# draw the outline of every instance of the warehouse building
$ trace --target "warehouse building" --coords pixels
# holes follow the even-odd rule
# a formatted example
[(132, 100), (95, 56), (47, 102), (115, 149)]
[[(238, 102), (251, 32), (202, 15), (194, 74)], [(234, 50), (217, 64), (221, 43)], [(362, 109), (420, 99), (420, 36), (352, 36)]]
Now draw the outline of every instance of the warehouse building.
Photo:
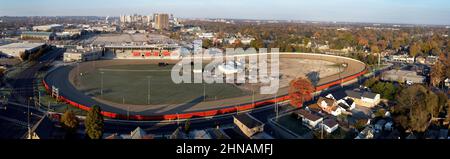
[(417, 74), (415, 71), (399, 70), (391, 70), (382, 74), (381, 80), (386, 81), (399, 82), (403, 83), (404, 82), (410, 84), (417, 83), (422, 84), (420, 83), (424, 83), (426, 77), (418, 75)]
[(49, 31), (53, 32), (58, 31), (62, 31), (64, 28), (64, 26), (59, 24), (53, 24), (49, 25), (45, 25), (37, 26), (33, 26), (33, 31), (46, 31), (44, 32)]
[(102, 49), (98, 48), (91, 48), (87, 49), (68, 49), (64, 54), (63, 62), (82, 62), (87, 61), (98, 60), (102, 55)]
[(56, 35), (52, 32), (22, 32), (21, 37), (22, 40), (29, 40), (27, 39), (34, 40), (46, 40), (44, 41), (53, 40), (55, 36)]
[(42, 43), (11, 43), (11, 44), (0, 46), (0, 52), (10, 57), (20, 57), (20, 54), (24, 53), (29, 54), (35, 53), (37, 51), (46, 44)]

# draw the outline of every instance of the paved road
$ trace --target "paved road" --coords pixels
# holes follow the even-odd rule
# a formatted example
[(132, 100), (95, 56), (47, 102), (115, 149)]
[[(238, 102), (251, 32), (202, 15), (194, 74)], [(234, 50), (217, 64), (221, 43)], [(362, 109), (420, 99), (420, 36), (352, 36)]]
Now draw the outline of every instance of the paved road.
[[(8, 99), (9, 103), (6, 105), (6, 109), (0, 109), (0, 125), (2, 125), (2, 129), (0, 131), (0, 138), (11, 139), (17, 138), (21, 138), (27, 132), (28, 122), (29, 120), (31, 126), (38, 121), (44, 114), (43, 112), (35, 108), (34, 107), (34, 100), (29, 98), (34, 98), (34, 88), (35, 76), (38, 71), (45, 65), (51, 63), (55, 59), (61, 56), (64, 50), (58, 49), (54, 49), (43, 56), (33, 65), (23, 71), (14, 78), (9, 80), (9, 82), (13, 90), (10, 97)], [(28, 118), (27, 112), (30, 112), (30, 121)], [(10, 128), (11, 129), (3, 129), (3, 126)]]

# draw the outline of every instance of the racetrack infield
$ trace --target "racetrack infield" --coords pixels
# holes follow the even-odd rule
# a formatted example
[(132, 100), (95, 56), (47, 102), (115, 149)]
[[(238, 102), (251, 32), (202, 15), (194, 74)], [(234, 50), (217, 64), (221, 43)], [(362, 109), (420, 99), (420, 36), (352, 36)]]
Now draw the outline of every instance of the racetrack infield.
[[(194, 112), (219, 109), (231, 107), (237, 107), (241, 105), (247, 104), (252, 102), (252, 96), (247, 93), (246, 95), (203, 102), (192, 102), (181, 104), (176, 104), (176, 102), (172, 104), (154, 105), (148, 106), (144, 105), (122, 104), (117, 105), (117, 103), (121, 103), (122, 101), (121, 97), (117, 97), (118, 99), (114, 102), (104, 100), (89, 96), (89, 93), (80, 91), (73, 85), (76, 85), (76, 81), (62, 80), (59, 79), (73, 79), (77, 72), (74, 66), (64, 66), (53, 71), (46, 76), (45, 81), (50, 85), (57, 85), (60, 89), (60, 95), (70, 99), (73, 101), (84, 105), (91, 106), (95, 104), (101, 106), (104, 111), (112, 112), (120, 114), (125, 114), (128, 112), (132, 115), (156, 115), (173, 114)], [(358, 61), (350, 59), (325, 55), (307, 54), (296, 54), (283, 54), (279, 57), (286, 58), (301, 58), (321, 60), (337, 63), (345, 62), (349, 66), (341, 73), (323, 77), (317, 82), (317, 85), (322, 85), (346, 77), (354, 75), (365, 70), (365, 65)], [(91, 68), (107, 67), (113, 64), (121, 63), (125, 64), (132, 63), (137, 66), (139, 65), (156, 64), (162, 60), (154, 60), (150, 61), (140, 60), (107, 60), (101, 61), (89, 62), (80, 64), (80, 70), (83, 70)], [(276, 95), (262, 95), (256, 94), (255, 99), (256, 101), (273, 98)], [(287, 87), (281, 88), (277, 96), (285, 95), (287, 92)], [(166, 62), (175, 62), (177, 61), (163, 60)], [(145, 85), (143, 90), (147, 90), (147, 83)], [(303, 67), (295, 66), (300, 69)], [(104, 80), (107, 79), (105, 75)]]

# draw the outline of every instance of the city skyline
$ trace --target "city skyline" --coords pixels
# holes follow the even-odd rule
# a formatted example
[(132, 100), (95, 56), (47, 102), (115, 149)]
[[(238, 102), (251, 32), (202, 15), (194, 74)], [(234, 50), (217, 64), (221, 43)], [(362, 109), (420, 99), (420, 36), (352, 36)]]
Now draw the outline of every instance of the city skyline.
[(150, 1), (142, 0), (136, 0), (131, 3), (126, 1), (112, 0), (99, 0), (89, 1), (85, 0), (73, 1), (44, 0), (38, 1), (24, 0), (12, 1), (0, 0), (3, 5), (0, 8), (0, 16), (114, 16), (114, 17), (125, 14), (139, 14), (148, 15), (159, 12), (169, 13), (181, 18), (215, 18), (238, 19), (279, 20), (333, 21), (342, 22), (396, 23), (403, 24), (419, 24), (450, 25), (450, 2), (443, 0), (431, 0), (427, 1), (413, 0), (367, 0), (362, 2), (355, 0), (326, 0), (315, 2), (288, 0), (278, 1), (273, 1), (265, 0), (261, 1), (251, 0), (245, 0), (241, 1), (235, 0), (209, 2), (205, 0), (184, 1), (178, 0), (165, 1), (159, 0)]

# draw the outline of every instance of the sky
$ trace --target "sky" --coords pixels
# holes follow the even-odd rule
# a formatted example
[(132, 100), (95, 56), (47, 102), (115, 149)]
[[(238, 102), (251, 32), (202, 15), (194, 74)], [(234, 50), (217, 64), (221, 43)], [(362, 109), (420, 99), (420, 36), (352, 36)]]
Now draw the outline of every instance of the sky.
[(150, 15), (157, 12), (172, 13), (175, 17), (188, 18), (221, 18), (244, 19), (281, 20), (335, 21), (342, 22), (363, 22), (386, 23), (417, 24), (427, 24), (450, 25), (450, 0), (0, 0), (0, 16), (118, 16), (122, 14), (135, 14)]

